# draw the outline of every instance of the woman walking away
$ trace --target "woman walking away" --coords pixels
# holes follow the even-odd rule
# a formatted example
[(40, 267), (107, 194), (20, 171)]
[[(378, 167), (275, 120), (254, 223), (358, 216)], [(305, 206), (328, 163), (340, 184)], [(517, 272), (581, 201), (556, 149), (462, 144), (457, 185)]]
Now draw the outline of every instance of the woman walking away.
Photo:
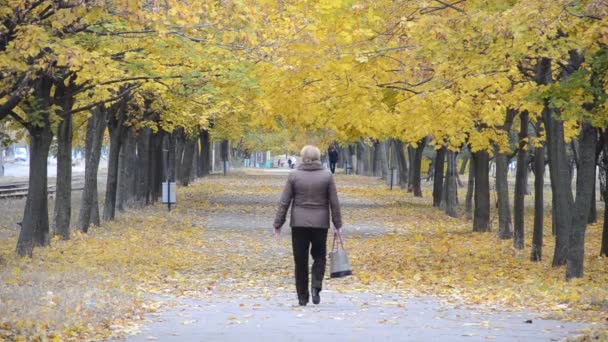
[(279, 234), (282, 226), (285, 222), (288, 209), (293, 202), (291, 211), (292, 243), (295, 266), (295, 273), (296, 289), (300, 306), (305, 306), (309, 299), (308, 278), (308, 259), (309, 249), (313, 259), (311, 289), (313, 304), (319, 304), (326, 261), (326, 243), (329, 226), (330, 212), (335, 229), (340, 229), (342, 225), (339, 201), (333, 175), (321, 166), (319, 149), (308, 144), (301, 151), (302, 162), (295, 171), (290, 174), (281, 197), (279, 206), (274, 223), (275, 234)]

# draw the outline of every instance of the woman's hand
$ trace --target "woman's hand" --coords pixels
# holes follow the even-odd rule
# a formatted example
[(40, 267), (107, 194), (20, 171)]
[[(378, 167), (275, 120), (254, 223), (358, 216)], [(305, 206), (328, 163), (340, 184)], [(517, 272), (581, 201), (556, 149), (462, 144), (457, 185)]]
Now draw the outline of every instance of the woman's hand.
[(280, 240), (280, 234), (281, 228), (279, 227), (274, 227), (274, 235), (277, 242)]

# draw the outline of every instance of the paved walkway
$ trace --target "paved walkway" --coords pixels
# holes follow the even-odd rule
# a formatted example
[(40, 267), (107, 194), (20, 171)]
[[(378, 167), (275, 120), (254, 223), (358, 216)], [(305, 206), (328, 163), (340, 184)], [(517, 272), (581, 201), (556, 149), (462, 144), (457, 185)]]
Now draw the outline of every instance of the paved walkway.
[[(402, 293), (373, 293), (373, 286), (361, 292), (337, 292), (332, 284), (343, 280), (326, 280), (326, 289), (322, 293), (322, 304), (315, 306), (299, 307), (290, 281), (286, 279), (285, 288), (271, 289), (263, 293), (234, 293), (215, 290), (207, 293), (206, 298), (164, 298), (170, 303), (161, 312), (147, 316), (147, 321), (140, 334), (126, 339), (129, 342), (157, 340), (164, 341), (479, 341), (483, 340), (508, 341), (555, 341), (574, 336), (587, 325), (540, 319), (540, 315), (527, 312), (511, 312), (495, 308), (469, 307), (447, 303), (432, 297), (409, 297)], [(220, 206), (201, 215), (209, 241), (224, 241), (229, 232), (249, 232), (260, 235), (269, 233), (275, 204), (279, 194), (275, 196), (238, 191), (239, 196), (211, 195), (207, 200)], [(359, 231), (350, 232), (364, 237), (369, 234), (380, 234), (391, 229), (377, 224), (359, 223)], [(263, 171), (256, 171), (254, 175), (245, 175), (270, 184), (282, 184), (286, 174), (278, 175), (271, 171), (264, 181)], [(378, 206), (355, 196), (340, 196), (344, 204), (364, 211), (366, 205)], [(285, 248), (270, 257), (290, 259), (290, 252)], [(250, 209), (246, 212), (235, 210), (244, 206)]]

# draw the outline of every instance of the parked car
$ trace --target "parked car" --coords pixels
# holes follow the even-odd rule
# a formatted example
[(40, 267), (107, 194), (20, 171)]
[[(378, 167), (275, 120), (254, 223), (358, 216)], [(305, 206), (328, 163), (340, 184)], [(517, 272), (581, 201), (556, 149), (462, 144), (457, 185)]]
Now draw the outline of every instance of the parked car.
[(28, 160), (28, 156), (26, 148), (22, 147), (19, 147), (15, 149), (14, 160), (17, 161), (25, 162)]

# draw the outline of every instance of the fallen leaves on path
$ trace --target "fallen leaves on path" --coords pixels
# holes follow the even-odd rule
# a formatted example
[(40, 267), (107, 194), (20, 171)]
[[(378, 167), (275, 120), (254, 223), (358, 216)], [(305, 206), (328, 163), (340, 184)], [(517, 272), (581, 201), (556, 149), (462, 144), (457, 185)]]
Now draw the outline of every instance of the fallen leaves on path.
[[(272, 238), (271, 225), (276, 203), (285, 181), (285, 176), (237, 176), (211, 177), (179, 189), (177, 207), (169, 213), (160, 205), (130, 211), (102, 227), (92, 229), (89, 235), (75, 234), (71, 241), (53, 241), (52, 247), (36, 249), (33, 259), (19, 259), (14, 254), (14, 241), (0, 241), (0, 337), (13, 340), (58, 339), (62, 340), (101, 339), (112, 335), (136, 332), (143, 313), (157, 310), (160, 304), (154, 296), (175, 296), (198, 297), (253, 293), (257, 296), (272, 298), (279, 291), (293, 292), (293, 265), (290, 242), (287, 231), (278, 243)], [(549, 266), (553, 243), (550, 235), (545, 236), (545, 260), (540, 263), (529, 262), (529, 246), (522, 252), (513, 249), (510, 241), (499, 241), (494, 234), (473, 234), (466, 220), (449, 218), (431, 206), (428, 198), (412, 198), (400, 190), (389, 191), (383, 184), (370, 178), (338, 176), (338, 191), (345, 204), (346, 244), (356, 276), (340, 279), (326, 280), (326, 286), (340, 292), (356, 291), (371, 292), (391, 291), (443, 296), (448, 299), (470, 304), (544, 312), (553, 317), (605, 323), (608, 313), (607, 260), (596, 256), (601, 225), (593, 225), (588, 228), (586, 270), (584, 279), (565, 283), (562, 270)], [(234, 218), (239, 224), (229, 229), (208, 227), (211, 217)], [(268, 229), (253, 228), (253, 220), (268, 222)], [(183, 324), (195, 324), (186, 318)]]

